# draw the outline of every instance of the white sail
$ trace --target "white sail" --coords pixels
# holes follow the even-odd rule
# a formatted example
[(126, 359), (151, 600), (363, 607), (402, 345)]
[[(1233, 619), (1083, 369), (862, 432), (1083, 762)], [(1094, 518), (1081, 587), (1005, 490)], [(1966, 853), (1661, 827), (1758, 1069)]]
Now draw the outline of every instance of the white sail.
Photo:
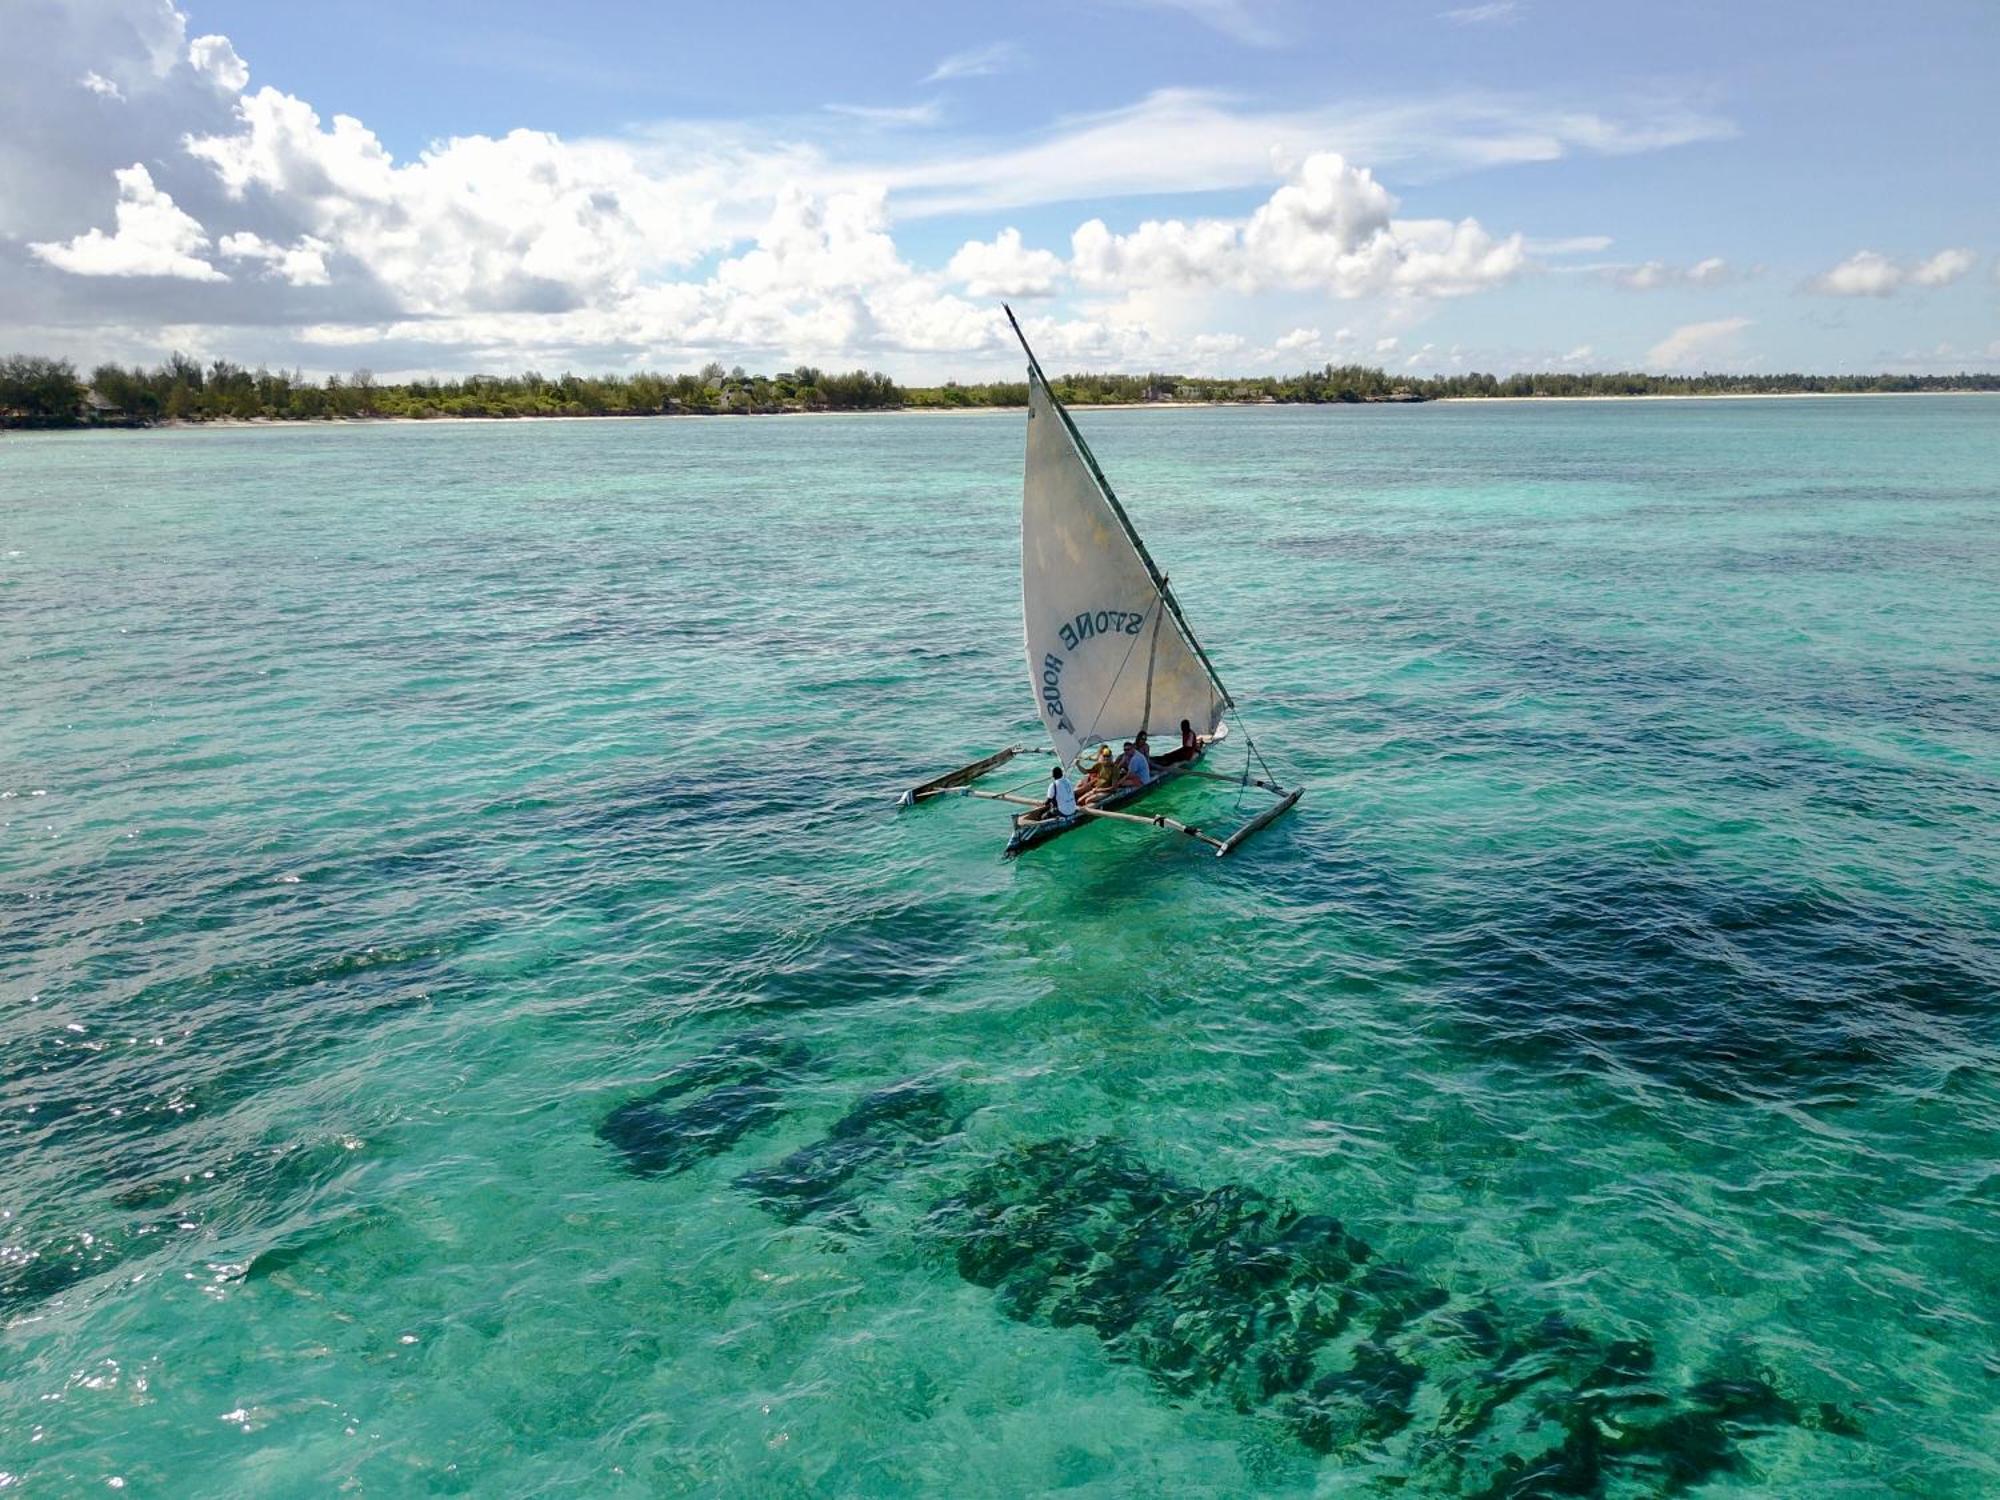
[(1157, 754), (1179, 744), (1179, 724), (1184, 718), (1203, 736), (1215, 733), (1227, 702), (1125, 521), (1072, 428), (1036, 371), (1031, 371), (1022, 529), (1023, 615), (1030, 683), (1044, 725), (1066, 763), (1097, 742), (1119, 743), (1147, 729)]

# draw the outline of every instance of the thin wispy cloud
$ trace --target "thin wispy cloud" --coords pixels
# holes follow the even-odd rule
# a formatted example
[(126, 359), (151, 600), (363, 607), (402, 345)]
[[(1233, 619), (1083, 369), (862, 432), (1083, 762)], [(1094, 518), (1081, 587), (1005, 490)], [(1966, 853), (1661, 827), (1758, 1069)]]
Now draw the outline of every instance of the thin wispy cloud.
[(1590, 154), (1625, 155), (1731, 136), (1736, 128), (1727, 120), (1672, 103), (1621, 115), (1484, 95), (1343, 105), (1293, 111), (1257, 110), (1218, 92), (1171, 89), (1157, 91), (1131, 106), (1063, 121), (1028, 143), (991, 150), (960, 151), (864, 169), (865, 177), (888, 184), (900, 217), (1011, 209), (1031, 205), (1147, 194), (1242, 189), (1271, 181), (1274, 161), (1293, 164), (1326, 149), (1375, 166), (1396, 165), (1425, 176)]
[(1025, 52), (1018, 44), (1011, 42), (998, 42), (954, 53), (942, 59), (922, 81), (927, 84), (966, 78), (995, 75), (1018, 67), (1025, 59)]
[(603, 92), (626, 92), (649, 85), (650, 77), (624, 60), (600, 56), (578, 41), (529, 29), (484, 26), (455, 32), (444, 49), (444, 57), (457, 66), (500, 75), (538, 79), (546, 83)]
[(1664, 372), (1686, 372), (1709, 369), (1716, 360), (1726, 361), (1734, 355), (1739, 334), (1751, 325), (1752, 319), (1735, 316), (1681, 325), (1647, 352), (1646, 361), (1647, 369)]
[(1525, 243), (1530, 254), (1547, 256), (1598, 253), (1608, 249), (1613, 242), (1612, 237), (1603, 235), (1574, 235), (1548, 238), (1530, 237)]
[(1440, 13), (1442, 18), (1460, 25), (1476, 25), (1509, 24), (1520, 16), (1518, 0), (1489, 0), (1485, 3), (1447, 10)]
[(1652, 291), (1678, 287), (1712, 287), (1724, 285), (1740, 275), (1724, 258), (1711, 256), (1687, 266), (1675, 266), (1659, 260), (1597, 268), (1599, 273), (1615, 285), (1631, 291)]
[(911, 106), (879, 106), (831, 103), (823, 106), (827, 112), (870, 124), (891, 127), (912, 127), (936, 124), (942, 116), (941, 104), (933, 100)]
[(1284, 34), (1263, 15), (1259, 14), (1260, 9), (1268, 10), (1268, 6), (1260, 7), (1251, 0), (1122, 0), (1125, 4), (1178, 12), (1220, 33), (1245, 44), (1262, 47), (1276, 46), (1284, 42)]

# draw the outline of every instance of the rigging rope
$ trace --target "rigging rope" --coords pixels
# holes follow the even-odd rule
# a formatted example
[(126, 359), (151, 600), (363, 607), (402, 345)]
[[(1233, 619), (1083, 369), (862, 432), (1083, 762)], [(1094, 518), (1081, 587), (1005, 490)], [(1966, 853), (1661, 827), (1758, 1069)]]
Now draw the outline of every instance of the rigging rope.
[[(1225, 716), (1234, 719), (1244, 738), (1247, 752), (1243, 779), (1246, 787), (1250, 780), (1250, 763), (1253, 758), (1268, 782), (1277, 788), (1278, 780), (1251, 735), (1241, 709), (1224, 693)], [(1153, 605), (1154, 625), (1150, 642), (1145, 703), (1139, 729), (1146, 729), (1150, 720), (1151, 698), (1159, 632), (1165, 611), (1167, 578), (1163, 575), (1161, 579), (1162, 588)], [(1137, 643), (1136, 635), (1128, 644), (1123, 658), (1083, 737), (1085, 743), (1098, 743), (1096, 732), (1103, 713), (1121, 681)]]
[(1249, 754), (1246, 758), (1245, 769), (1245, 782), (1249, 781), (1249, 756), (1254, 758), (1263, 771), (1265, 778), (1275, 787), (1280, 784), (1250, 734), (1246, 723), (1240, 710), (1232, 705), (1231, 710), (1238, 726), (1242, 730)]
[[(1095, 737), (1098, 724), (1110, 698), (1115, 692), (1137, 644), (1137, 636), (1128, 643), (1125, 654), (1086, 730), (1081, 738), (1084, 743), (1098, 743)], [(1150, 708), (1151, 668), (1149, 662), (1148, 693), (1148, 713)], [(1155, 642), (1157, 639), (1157, 617), (1155, 627)], [(1145, 727), (1142, 721), (1141, 730)]]

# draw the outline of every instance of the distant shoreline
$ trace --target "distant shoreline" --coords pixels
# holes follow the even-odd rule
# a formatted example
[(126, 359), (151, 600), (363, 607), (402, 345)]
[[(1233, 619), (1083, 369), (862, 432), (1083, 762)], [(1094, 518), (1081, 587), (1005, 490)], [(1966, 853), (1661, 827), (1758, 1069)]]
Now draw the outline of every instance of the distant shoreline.
[[(986, 412), (1024, 409), (1030, 396), (1028, 379), (905, 385), (878, 370), (828, 371), (808, 365), (755, 375), (711, 361), (698, 372), (544, 376), (541, 372), (379, 381), (367, 370), (319, 379), (216, 359), (206, 365), (177, 352), (156, 368), (98, 364), (85, 381), (70, 361), (26, 354), (0, 359), (0, 427), (38, 429), (176, 424), (288, 425), (340, 420), (505, 420), (672, 416), (839, 415), (878, 412)], [(1052, 392), (1073, 410), (1250, 406), (1416, 404), (1445, 400), (1670, 399), (2000, 391), (2000, 371), (1929, 375), (1714, 374), (1658, 375), (1639, 372), (1395, 375), (1375, 366), (1329, 364), (1288, 376), (1202, 376), (1156, 371), (1144, 374), (1072, 372), (1049, 382)]]
[[(505, 416), (440, 414), (423, 417), (401, 415), (300, 418), (166, 418), (144, 423), (110, 423), (6, 429), (43, 432), (241, 430), (366, 426), (517, 425), (547, 423), (593, 423), (674, 420), (732, 421), (805, 417), (844, 419), (877, 416), (945, 417), (1023, 412), (1022, 404), (997, 405), (909, 406), (837, 411), (688, 412), (578, 414), (574, 413), (522, 414)], [(1263, 408), (1336, 408), (1358, 406), (1497, 405), (1572, 403), (1648, 403), (2000, 396), (2000, 391), (1962, 390), (1925, 391), (1745, 392), (1566, 395), (1448, 396), (1412, 400), (1345, 402), (1203, 401), (1103, 402), (1072, 405), (1078, 412)]]
[[(1010, 401), (999, 406), (881, 406), (836, 412), (803, 412), (795, 409), (752, 412), (521, 412), (507, 416), (441, 413), (424, 416), (165, 416), (149, 422), (81, 422), (72, 426), (0, 426), (0, 432), (189, 432), (208, 427), (235, 433), (258, 428), (343, 428), (347, 426), (450, 426), (461, 423), (514, 426), (539, 422), (661, 422), (666, 419), (723, 422), (804, 416), (847, 419), (856, 416), (990, 416), (1029, 409)], [(1071, 412), (1192, 412), (1209, 408), (1341, 408), (1345, 406), (1521, 406), (1578, 402), (1791, 402), (1795, 400), (1867, 400), (1881, 396), (2000, 396), (2000, 390), (1706, 390), (1587, 396), (1432, 396), (1353, 402), (1273, 402), (1269, 400), (1159, 400), (1155, 402), (1075, 402)]]
[(1860, 399), (1921, 397), (1989, 397), (2000, 395), (2000, 390), (1953, 389), (1948, 390), (1890, 391), (1823, 391), (1662, 393), (1569, 395), (1450, 396), (1431, 398), (1423, 404), (1501, 404), (1569, 402), (1662, 402), (1740, 400)]
[[(800, 418), (845, 419), (886, 416), (945, 417), (1026, 412), (1023, 404), (1000, 405), (910, 406), (834, 411), (804, 411), (796, 410), (726, 412), (702, 411), (584, 414), (575, 413), (521, 414), (504, 416), (440, 414), (423, 417), (399, 415), (304, 418), (166, 418), (140, 423), (123, 422), (1, 429), (9, 431), (73, 432), (104, 431), (182, 431), (212, 429), (326, 428), (344, 426), (435, 426), (461, 424), (516, 425), (575, 422), (580, 423), (675, 421), (749, 421)], [(1184, 410), (1227, 407), (1422, 404), (1417, 402), (1377, 403), (1272, 403), (1252, 401), (1094, 402), (1071, 410)]]

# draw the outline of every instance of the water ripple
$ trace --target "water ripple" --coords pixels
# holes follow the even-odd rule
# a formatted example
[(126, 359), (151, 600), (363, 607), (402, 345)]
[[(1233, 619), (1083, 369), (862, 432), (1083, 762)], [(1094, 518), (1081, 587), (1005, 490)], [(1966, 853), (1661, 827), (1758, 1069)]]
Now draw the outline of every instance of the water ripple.
[[(995, 811), (964, 802), (893, 814), (895, 787), (1034, 731), (1017, 685), (1017, 421), (987, 417), (124, 434), (11, 438), (0, 484), (10, 554), (0, 653), (14, 667), (0, 805), (0, 1472), (58, 1494), (123, 1475), (136, 1487), (808, 1494), (1322, 1493), (1349, 1480), (1414, 1492), (1992, 1493), (2000, 1223), (2000, 905), (1990, 844), (2000, 805), (1999, 432), (1979, 400), (1085, 414), (1084, 420), (1277, 761), (1311, 793), (1240, 860), (1096, 829), (1010, 867)], [(1237, 794), (1214, 784), (1169, 793), (1188, 817), (1226, 818)]]

